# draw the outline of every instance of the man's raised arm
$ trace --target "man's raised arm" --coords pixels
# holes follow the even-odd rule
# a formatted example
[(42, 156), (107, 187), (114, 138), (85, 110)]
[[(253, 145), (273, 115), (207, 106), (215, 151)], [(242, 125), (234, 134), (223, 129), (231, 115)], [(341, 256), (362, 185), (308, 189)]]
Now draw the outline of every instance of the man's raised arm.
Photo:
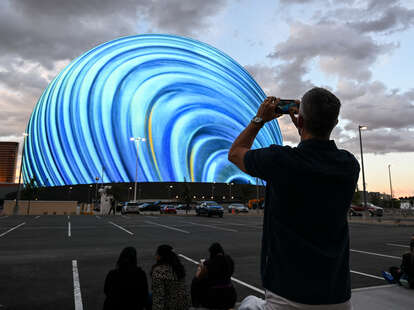
[(229, 151), (228, 155), (228, 159), (244, 172), (248, 173), (244, 164), (244, 158), (246, 153), (250, 150), (253, 143), (258, 133), (265, 123), (274, 119), (282, 115), (276, 113), (276, 106), (280, 99), (273, 97), (267, 97), (260, 106), (256, 116), (252, 120), (249, 124), (239, 135), (233, 143)]

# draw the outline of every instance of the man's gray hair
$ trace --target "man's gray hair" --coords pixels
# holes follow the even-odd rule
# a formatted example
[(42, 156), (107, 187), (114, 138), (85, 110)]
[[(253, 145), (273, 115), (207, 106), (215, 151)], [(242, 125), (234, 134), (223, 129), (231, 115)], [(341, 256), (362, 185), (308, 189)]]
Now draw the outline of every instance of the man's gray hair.
[(329, 135), (337, 123), (341, 104), (339, 99), (331, 92), (323, 88), (315, 87), (304, 94), (302, 98), (299, 110), (299, 114), (304, 118), (305, 122), (304, 127), (308, 132), (316, 137), (324, 137)]

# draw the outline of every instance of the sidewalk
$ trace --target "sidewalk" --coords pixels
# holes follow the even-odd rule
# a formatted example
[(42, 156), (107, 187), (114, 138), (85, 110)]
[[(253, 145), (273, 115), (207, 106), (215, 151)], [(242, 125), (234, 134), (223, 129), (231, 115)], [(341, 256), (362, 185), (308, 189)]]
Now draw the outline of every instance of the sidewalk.
[(400, 310), (414, 309), (414, 291), (406, 288), (395, 285), (383, 285), (385, 286), (367, 288), (355, 289), (352, 292), (352, 298), (351, 300), (354, 310)]

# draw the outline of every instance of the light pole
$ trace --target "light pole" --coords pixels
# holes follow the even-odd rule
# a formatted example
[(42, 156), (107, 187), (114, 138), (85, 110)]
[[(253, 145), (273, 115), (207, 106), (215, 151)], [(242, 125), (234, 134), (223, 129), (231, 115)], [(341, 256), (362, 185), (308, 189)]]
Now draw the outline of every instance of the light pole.
[(95, 177), (95, 182), (96, 180), (95, 187), (95, 201), (99, 200), (98, 199), (98, 182), (100, 178), (99, 177)]
[(132, 200), (131, 199), (131, 193), (132, 187), (129, 187), (128, 190), (128, 201)]
[(136, 168), (135, 179), (134, 196), (134, 202), (136, 202), (137, 186), (138, 168), (138, 161), (139, 147), (139, 143), (141, 142), (145, 142), (146, 140), (145, 138), (139, 137), (131, 137), (130, 140), (136, 143), (137, 152), (136, 161)]
[(88, 196), (88, 203), (91, 203), (91, 199), (92, 201), (91, 196), (91, 192), (93, 185), (91, 184), (89, 185)]
[(71, 192), (73, 188), (71, 185), (69, 188), (69, 199), (68, 200), (72, 199), (71, 198)]
[(232, 186), (235, 184), (231, 182), (232, 183), (227, 183), (229, 186), (229, 198), (232, 199), (233, 199), (232, 196)]
[(391, 200), (391, 206), (393, 214), (394, 216), (393, 200), (393, 192), (392, 185), (391, 172), (391, 168), (390, 170), (391, 165), (390, 164), (388, 165), (389, 175), (390, 190)]
[(367, 196), (365, 180), (364, 164), (363, 155), (362, 139), (361, 134), (361, 130), (366, 130), (367, 128), (367, 126), (362, 126), (360, 125), (358, 126), (359, 132), (360, 145), (361, 157), (362, 172), (363, 180), (363, 186), (364, 204), (364, 208), (367, 209)]
[(16, 196), (16, 201), (15, 206), (13, 210), (13, 214), (16, 215), (18, 212), (20, 195), (21, 187), (21, 183), (22, 169), (24, 153), (26, 141), (27, 136), (29, 136), (29, 134), (25, 132), (22, 134), (24, 138), (23, 142), (21, 158), (20, 170), (19, 175), (18, 188)]
[(169, 194), (170, 198), (169, 196), (170, 200), (172, 197), (172, 193), (173, 185), (170, 185), (169, 188)]
[(212, 185), (211, 199), (214, 199), (214, 195), (215, 183), (216, 183), (215, 180), (212, 184)]

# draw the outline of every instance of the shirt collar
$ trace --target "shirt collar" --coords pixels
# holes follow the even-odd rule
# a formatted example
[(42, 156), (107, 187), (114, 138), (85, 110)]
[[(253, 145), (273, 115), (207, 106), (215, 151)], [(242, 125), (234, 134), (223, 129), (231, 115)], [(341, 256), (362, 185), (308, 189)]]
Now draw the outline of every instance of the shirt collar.
[(299, 143), (298, 148), (309, 148), (328, 149), (337, 149), (337, 147), (334, 140), (328, 140), (312, 139), (308, 139), (303, 141), (302, 141)]

